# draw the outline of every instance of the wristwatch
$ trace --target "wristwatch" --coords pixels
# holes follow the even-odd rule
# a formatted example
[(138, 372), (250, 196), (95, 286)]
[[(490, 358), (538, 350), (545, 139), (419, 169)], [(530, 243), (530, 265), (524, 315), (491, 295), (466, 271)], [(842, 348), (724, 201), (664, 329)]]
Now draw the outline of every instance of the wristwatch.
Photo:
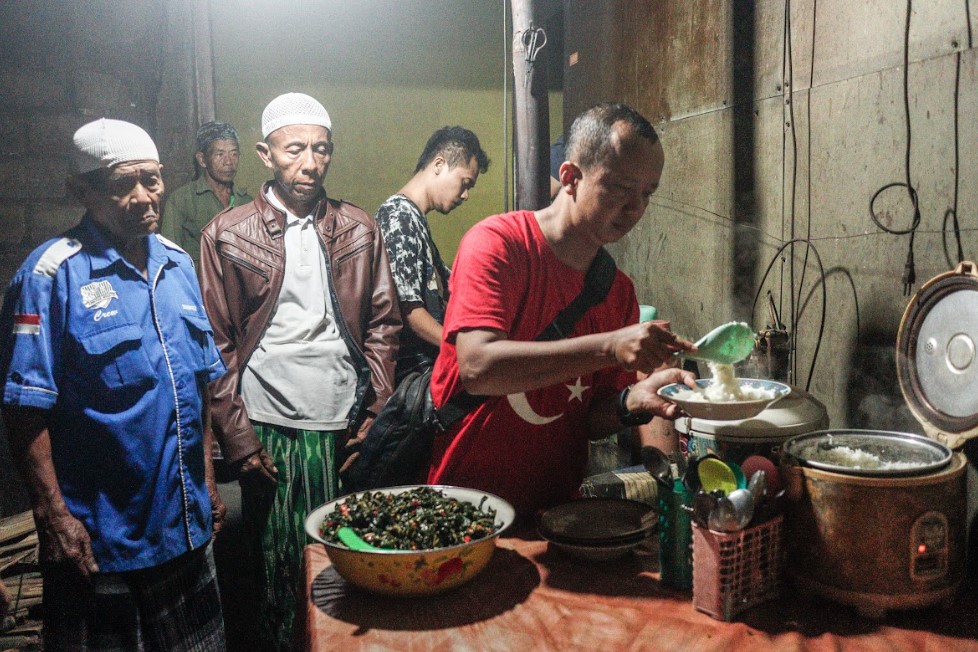
[(654, 416), (652, 413), (642, 412), (634, 413), (629, 411), (626, 406), (626, 402), (631, 386), (622, 390), (618, 396), (617, 403), (617, 412), (620, 422), (625, 426), (635, 426), (644, 425), (650, 422)]

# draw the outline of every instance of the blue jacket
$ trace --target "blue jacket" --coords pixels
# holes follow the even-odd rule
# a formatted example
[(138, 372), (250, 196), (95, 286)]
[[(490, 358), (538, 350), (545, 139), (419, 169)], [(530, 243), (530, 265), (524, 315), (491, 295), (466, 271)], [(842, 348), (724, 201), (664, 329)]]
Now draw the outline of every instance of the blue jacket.
[(210, 501), (205, 485), (201, 419), (205, 385), (226, 371), (215, 345), (192, 264), (184, 250), (156, 234), (148, 237), (147, 280), (110, 245), (89, 216), (62, 237), (44, 243), (29, 256), (10, 284), (0, 318), (0, 377), (4, 381), (3, 404), (47, 410), (54, 468), (68, 509), (89, 531), (95, 558), (103, 572), (119, 572), (155, 566), (205, 544), (211, 537)]

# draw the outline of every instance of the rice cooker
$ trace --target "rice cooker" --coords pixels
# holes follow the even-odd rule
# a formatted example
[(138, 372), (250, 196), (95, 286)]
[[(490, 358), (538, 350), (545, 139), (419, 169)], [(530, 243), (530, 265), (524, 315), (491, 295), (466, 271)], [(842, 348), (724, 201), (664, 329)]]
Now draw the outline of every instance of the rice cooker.
[(742, 420), (720, 421), (689, 417), (681, 418), (675, 422), (675, 427), (685, 441), (688, 457), (700, 457), (712, 453), (724, 460), (739, 464), (752, 455), (762, 455), (776, 462), (779, 458), (779, 449), (784, 442), (793, 436), (828, 428), (828, 415), (825, 406), (810, 394), (793, 386), (791, 393), (764, 410), (757, 416)]
[[(924, 284), (908, 304), (899, 328), (896, 352), (898, 378), (904, 398), (927, 435), (871, 431), (825, 431), (794, 437), (783, 444), (782, 477), (786, 487), (785, 516), (788, 573), (798, 588), (856, 608), (862, 615), (878, 618), (895, 609), (915, 609), (939, 603), (949, 605), (966, 574), (967, 502), (967, 461), (962, 453), (953, 451), (978, 433), (978, 274), (973, 263), (961, 263), (953, 271), (936, 276)], [(858, 457), (871, 450), (892, 458), (885, 464), (863, 466)], [(881, 444), (834, 447), (847, 437), (863, 437)], [(934, 460), (924, 463), (903, 449), (937, 451)], [(850, 459), (823, 459), (811, 447), (837, 455), (843, 450)]]

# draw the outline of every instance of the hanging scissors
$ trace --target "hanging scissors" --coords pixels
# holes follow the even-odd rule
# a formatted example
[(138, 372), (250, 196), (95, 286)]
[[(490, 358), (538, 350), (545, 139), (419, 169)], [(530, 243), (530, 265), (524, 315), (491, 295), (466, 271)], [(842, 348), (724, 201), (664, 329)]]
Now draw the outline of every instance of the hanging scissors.
[(523, 31), (520, 36), (520, 41), (524, 51), (524, 59), (526, 63), (524, 79), (524, 88), (529, 84), (529, 76), (538, 54), (547, 43), (547, 36), (545, 30), (541, 27), (534, 28), (531, 22), (529, 28)]

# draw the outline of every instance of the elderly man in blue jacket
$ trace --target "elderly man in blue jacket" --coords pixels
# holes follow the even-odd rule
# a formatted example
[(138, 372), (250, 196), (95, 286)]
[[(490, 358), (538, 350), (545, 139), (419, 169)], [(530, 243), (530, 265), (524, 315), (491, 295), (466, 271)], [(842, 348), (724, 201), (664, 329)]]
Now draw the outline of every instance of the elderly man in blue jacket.
[(157, 149), (149, 135), (135, 124), (103, 118), (82, 127), (74, 134), (76, 174), (69, 178), (69, 190), (87, 210), (79, 225), (35, 249), (12, 279), (0, 317), (0, 377), (3, 381), (3, 414), (13, 454), (27, 486), (41, 543), (46, 649), (147, 649), (220, 650), (226, 646), (212, 552), (212, 509), (220, 516), (219, 498), (212, 505), (213, 477), (208, 450), (204, 396), (206, 384), (226, 371), (215, 345), (190, 257), (181, 248), (156, 234), (163, 186)]

